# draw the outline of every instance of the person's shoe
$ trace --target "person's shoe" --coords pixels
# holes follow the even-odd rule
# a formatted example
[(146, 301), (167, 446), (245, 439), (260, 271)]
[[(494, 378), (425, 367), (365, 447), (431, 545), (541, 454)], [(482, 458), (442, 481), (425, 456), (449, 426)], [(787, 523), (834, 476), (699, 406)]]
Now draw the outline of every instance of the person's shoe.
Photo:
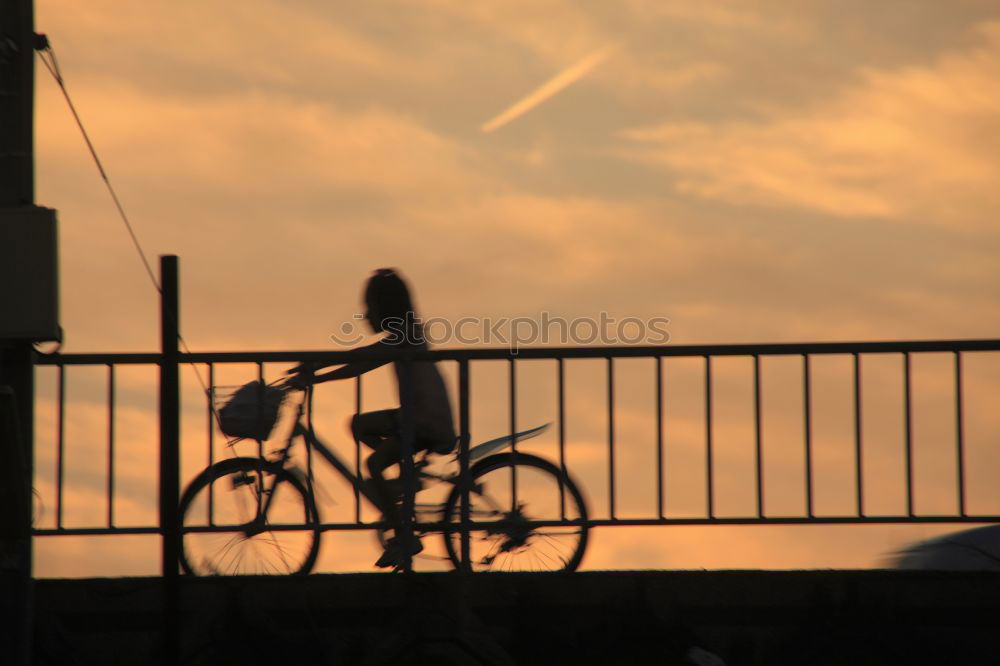
[(404, 558), (408, 556), (411, 557), (419, 553), (424, 549), (421, 541), (415, 537), (406, 544), (401, 543), (395, 536), (388, 540), (384, 551), (375, 564), (376, 567), (383, 568), (402, 568)]

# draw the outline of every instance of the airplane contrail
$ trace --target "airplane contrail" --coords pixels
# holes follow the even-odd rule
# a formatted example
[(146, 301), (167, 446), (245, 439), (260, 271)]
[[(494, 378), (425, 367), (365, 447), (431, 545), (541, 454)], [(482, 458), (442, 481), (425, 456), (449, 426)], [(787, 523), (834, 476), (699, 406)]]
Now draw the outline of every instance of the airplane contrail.
[(584, 76), (601, 63), (613, 52), (615, 46), (608, 46), (586, 56), (556, 75), (523, 98), (505, 110), (482, 125), (480, 129), (486, 133), (492, 132), (524, 114), (574, 83)]

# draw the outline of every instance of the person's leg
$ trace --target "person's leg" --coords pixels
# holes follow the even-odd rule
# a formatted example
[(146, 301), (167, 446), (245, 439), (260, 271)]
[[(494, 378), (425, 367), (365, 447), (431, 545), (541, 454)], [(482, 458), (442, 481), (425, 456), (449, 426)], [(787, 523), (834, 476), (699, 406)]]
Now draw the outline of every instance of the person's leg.
[[(390, 409), (357, 414), (351, 419), (350, 429), (356, 441), (363, 443), (377, 453), (388, 440), (394, 439), (398, 431), (398, 410)], [(379, 469), (377, 473), (372, 473), (370, 482), (366, 483), (370, 498), (388, 519), (394, 512), (395, 497), (386, 484), (383, 471), (399, 460), (383, 460), (389, 453), (388, 450), (382, 457), (375, 459)], [(374, 454), (368, 461), (368, 469), (372, 471)]]
[(357, 414), (352, 417), (350, 427), (352, 434), (356, 440), (363, 443), (370, 448), (376, 449), (383, 438), (393, 436), (398, 433), (399, 423), (398, 409), (388, 409)]
[(398, 437), (387, 437), (382, 440), (367, 462), (372, 484), (383, 503), (383, 512), (387, 520), (392, 527), (394, 534), (388, 541), (385, 551), (376, 562), (374, 566), (400, 568), (408, 558), (420, 552), (423, 547), (419, 539), (412, 533), (404, 540), (399, 530), (402, 524), (397, 502), (398, 496), (391, 496), (382, 472), (390, 466), (401, 463), (402, 457), (402, 446)]
[(374, 450), (367, 461), (370, 478), (368, 485), (370, 497), (379, 507), (388, 523), (392, 526), (394, 536), (390, 539), (386, 551), (375, 564), (380, 567), (399, 566), (404, 556), (412, 556), (423, 548), (418, 539), (404, 545), (399, 542), (398, 537), (401, 520), (397, 504), (399, 493), (394, 491), (384, 475), (386, 469), (401, 462), (402, 458), (402, 448), (399, 436), (399, 417), (398, 410), (382, 410), (357, 415), (352, 419), (351, 429), (357, 441), (364, 443)]
[(399, 516), (396, 504), (396, 498), (389, 488), (383, 472), (391, 466), (399, 463), (401, 459), (401, 445), (396, 436), (382, 438), (367, 461), (367, 465), (374, 490), (383, 513), (394, 529), (399, 525)]

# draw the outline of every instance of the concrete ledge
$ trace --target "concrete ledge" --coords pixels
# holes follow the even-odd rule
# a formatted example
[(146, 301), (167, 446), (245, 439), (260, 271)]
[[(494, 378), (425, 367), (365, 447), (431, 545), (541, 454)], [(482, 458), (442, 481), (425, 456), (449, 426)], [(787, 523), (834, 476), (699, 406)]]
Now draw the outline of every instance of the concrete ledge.
[[(727, 664), (801, 663), (806, 664), (921, 663), (931, 657), (958, 664), (966, 653), (978, 663), (992, 663), (1000, 604), (1000, 573), (984, 572), (883, 571), (617, 571), (568, 574), (418, 574), (410, 576), (380, 574), (318, 575), (299, 578), (216, 578), (182, 580), (182, 655), (191, 664), (242, 663), (264, 659), (313, 659), (321, 663), (383, 664), (414, 663), (498, 664), (563, 663), (687, 663), (684, 656), (693, 645), (721, 656)], [(158, 578), (46, 580), (36, 581), (37, 663), (158, 663), (161, 585)]]

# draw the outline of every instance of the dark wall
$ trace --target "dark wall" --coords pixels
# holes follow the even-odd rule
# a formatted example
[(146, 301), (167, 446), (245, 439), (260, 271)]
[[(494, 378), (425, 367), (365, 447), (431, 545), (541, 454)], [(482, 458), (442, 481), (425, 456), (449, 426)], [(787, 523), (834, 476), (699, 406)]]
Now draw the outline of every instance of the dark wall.
[[(498, 574), (463, 577), (457, 574), (383, 575), (329, 575), (276, 579), (199, 579), (184, 581), (181, 655), (183, 664), (266, 663), (270, 660), (310, 659), (321, 664), (673, 664), (712, 663), (713, 656), (727, 664), (846, 664), (995, 663), (996, 620), (1000, 615), (1000, 578), (996, 574), (882, 571), (756, 572), (590, 572), (565, 575)], [(157, 663), (160, 589), (158, 579), (107, 579), (103, 580), (38, 582), (35, 664)]]

